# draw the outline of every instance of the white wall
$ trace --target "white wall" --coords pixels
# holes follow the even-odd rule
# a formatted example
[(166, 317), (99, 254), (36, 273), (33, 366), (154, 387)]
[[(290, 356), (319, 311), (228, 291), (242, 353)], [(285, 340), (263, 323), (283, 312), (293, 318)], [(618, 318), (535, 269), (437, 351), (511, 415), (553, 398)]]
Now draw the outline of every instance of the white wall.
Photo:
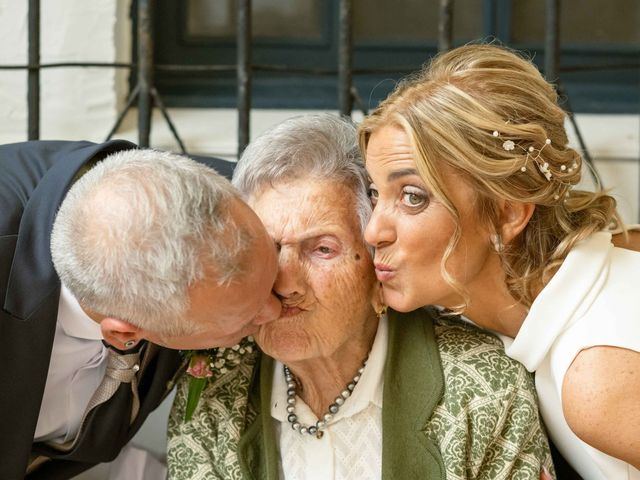
[[(577, 122), (588, 149), (603, 180), (604, 185), (618, 201), (618, 208), (625, 222), (630, 223), (640, 223), (640, 115), (606, 115), (582, 114), (577, 116)], [(578, 143), (572, 126), (567, 121), (567, 129), (569, 133), (570, 144), (577, 148)], [(588, 187), (590, 185), (588, 172), (583, 173), (583, 184)]]
[[(129, 0), (42, 0), (41, 5), (41, 63), (70, 62), (103, 62), (128, 61), (130, 57), (130, 23), (128, 17)], [(99, 141), (104, 139), (113, 124), (119, 104), (126, 88), (124, 80), (126, 72), (117, 72), (111, 68), (54, 68), (41, 71), (41, 139), (79, 138)], [(0, 71), (0, 143), (25, 140), (27, 120), (26, 89), (27, 70), (5, 71)], [(26, 64), (28, 31), (27, 0), (0, 0), (0, 64)]]

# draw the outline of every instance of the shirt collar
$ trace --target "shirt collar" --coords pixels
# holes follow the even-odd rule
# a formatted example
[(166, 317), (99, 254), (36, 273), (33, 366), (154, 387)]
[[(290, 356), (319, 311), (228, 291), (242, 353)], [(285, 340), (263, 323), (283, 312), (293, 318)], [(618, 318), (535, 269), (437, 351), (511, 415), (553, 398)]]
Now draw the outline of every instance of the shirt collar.
[(101, 340), (103, 338), (99, 324), (88, 316), (83, 310), (76, 299), (66, 287), (62, 284), (61, 288), (57, 321), (67, 336), (83, 339), (92, 340)]
[[(384, 367), (386, 359), (388, 336), (388, 322), (386, 314), (380, 319), (378, 327), (367, 363), (360, 380), (352, 394), (345, 402), (333, 419), (331, 424), (341, 418), (354, 416), (372, 404), (382, 409), (383, 397), (383, 391)], [(271, 404), (271, 416), (281, 422), (286, 422), (289, 414), (286, 410), (287, 388), (283, 372), (283, 364), (276, 360), (274, 364)], [(308, 423), (315, 422), (315, 417), (309, 408), (302, 400), (298, 399), (296, 406), (296, 413), (302, 423)]]

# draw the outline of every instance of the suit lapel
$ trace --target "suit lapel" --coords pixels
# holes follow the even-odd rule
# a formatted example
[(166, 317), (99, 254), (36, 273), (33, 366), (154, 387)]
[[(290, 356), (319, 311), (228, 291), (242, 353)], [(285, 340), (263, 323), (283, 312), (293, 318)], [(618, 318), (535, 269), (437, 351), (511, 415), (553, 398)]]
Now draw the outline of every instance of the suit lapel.
[(22, 478), (28, 462), (46, 380), (54, 334), (58, 300), (57, 289), (40, 301), (38, 309), (32, 314), (32, 321), (28, 322), (0, 312), (0, 337), (2, 344), (0, 351), (0, 363), (4, 366), (0, 371), (0, 383), (3, 387), (0, 392), (0, 456), (0, 478)]
[(409, 314), (401, 315), (393, 311), (389, 311), (389, 343), (384, 377), (382, 479), (414, 478), (445, 479), (445, 471), (441, 455), (438, 448), (428, 439), (423, 430), (443, 394), (444, 386), (442, 368), (434, 334), (433, 323), (425, 311), (418, 310)]

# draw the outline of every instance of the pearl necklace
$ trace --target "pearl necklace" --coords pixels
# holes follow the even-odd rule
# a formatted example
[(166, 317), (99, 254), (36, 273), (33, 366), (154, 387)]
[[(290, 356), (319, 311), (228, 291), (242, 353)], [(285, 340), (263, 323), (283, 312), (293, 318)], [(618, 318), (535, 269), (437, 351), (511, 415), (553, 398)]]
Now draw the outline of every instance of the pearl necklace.
[(334, 402), (328, 407), (328, 411), (313, 425), (304, 425), (299, 422), (295, 413), (296, 395), (297, 384), (294, 377), (289, 368), (285, 364), (283, 367), (285, 379), (287, 383), (287, 408), (288, 415), (287, 419), (293, 430), (297, 431), (302, 435), (308, 434), (315, 435), (317, 439), (321, 439), (328, 422), (331, 421), (340, 408), (351, 395), (360, 379), (366, 365), (368, 356), (351, 381), (341, 393), (335, 398)]

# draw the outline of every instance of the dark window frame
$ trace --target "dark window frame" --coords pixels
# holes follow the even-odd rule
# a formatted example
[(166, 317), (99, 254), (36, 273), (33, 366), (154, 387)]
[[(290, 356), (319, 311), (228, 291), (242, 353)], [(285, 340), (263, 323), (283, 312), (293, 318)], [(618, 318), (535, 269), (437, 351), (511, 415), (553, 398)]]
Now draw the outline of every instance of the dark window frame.
[[(561, 69), (577, 65), (624, 64), (639, 63), (640, 47), (573, 45), (562, 45), (560, 80), (574, 111), (597, 113), (637, 113), (640, 109), (640, 73), (637, 69), (566, 72)], [(236, 58), (234, 38), (188, 36), (186, 30), (187, 1), (157, 0), (154, 22), (156, 45), (154, 59), (157, 64), (209, 65), (234, 65)], [(390, 92), (396, 81), (409, 71), (415, 70), (437, 52), (436, 43), (404, 42), (382, 45), (375, 42), (357, 42), (354, 46), (354, 83), (367, 107), (373, 107)], [(252, 104), (253, 108), (338, 109), (338, 84), (336, 75), (322, 74), (296, 74), (255, 71), (253, 77)], [(321, 1), (324, 17), (319, 40), (275, 38), (255, 39), (253, 45), (253, 64), (292, 65), (336, 71), (337, 57), (338, 0)], [(234, 72), (199, 74), (159, 70), (155, 74), (156, 85), (167, 105), (179, 107), (236, 107), (236, 80)], [(505, 44), (529, 53), (539, 67), (543, 67), (544, 51), (541, 44), (511, 44), (511, 0), (483, 0), (483, 39), (495, 38)], [(357, 74), (358, 70), (379, 68), (386, 65), (398, 67), (398, 71), (381, 74)], [(456, 39), (457, 45), (474, 39)], [(133, 14), (135, 30), (135, 8)]]

